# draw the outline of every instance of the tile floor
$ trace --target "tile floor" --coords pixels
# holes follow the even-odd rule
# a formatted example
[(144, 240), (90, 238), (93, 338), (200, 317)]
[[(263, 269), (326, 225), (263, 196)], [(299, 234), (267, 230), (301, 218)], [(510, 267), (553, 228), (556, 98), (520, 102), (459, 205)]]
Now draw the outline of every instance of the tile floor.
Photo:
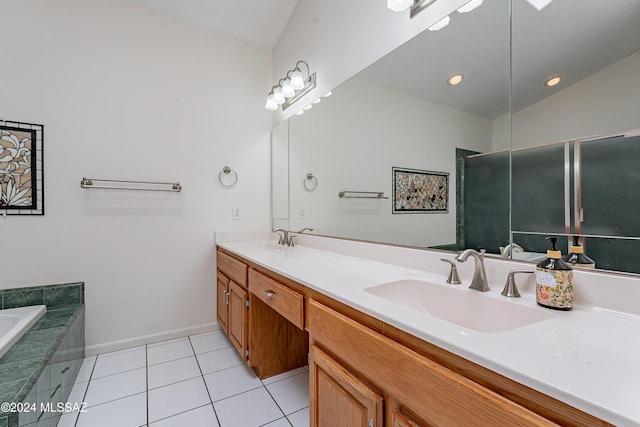
[(219, 331), (94, 356), (85, 359), (68, 402), (86, 402), (86, 412), (63, 414), (57, 427), (138, 427), (142, 426), (155, 427), (246, 427), (257, 426), (280, 427), (309, 426), (308, 368), (301, 368), (261, 381), (240, 357), (226, 336)]

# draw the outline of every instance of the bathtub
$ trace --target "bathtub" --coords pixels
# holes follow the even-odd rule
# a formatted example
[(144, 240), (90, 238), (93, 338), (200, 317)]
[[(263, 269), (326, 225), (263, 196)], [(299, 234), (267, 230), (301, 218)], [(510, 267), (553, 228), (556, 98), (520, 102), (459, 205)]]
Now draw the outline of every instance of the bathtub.
[(46, 311), (46, 305), (35, 305), (10, 309), (0, 310), (0, 358), (10, 349), (13, 344), (19, 340), (21, 336), (25, 334), (34, 323), (43, 316)]

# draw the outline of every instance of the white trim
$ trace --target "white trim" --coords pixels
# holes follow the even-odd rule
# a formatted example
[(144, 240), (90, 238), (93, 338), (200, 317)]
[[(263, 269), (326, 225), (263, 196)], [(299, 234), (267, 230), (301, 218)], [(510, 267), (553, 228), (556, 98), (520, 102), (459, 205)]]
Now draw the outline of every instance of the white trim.
[(159, 342), (217, 330), (221, 330), (218, 322), (212, 322), (203, 324), (147, 335), (121, 340), (87, 346), (85, 348), (85, 357), (94, 356), (100, 354)]

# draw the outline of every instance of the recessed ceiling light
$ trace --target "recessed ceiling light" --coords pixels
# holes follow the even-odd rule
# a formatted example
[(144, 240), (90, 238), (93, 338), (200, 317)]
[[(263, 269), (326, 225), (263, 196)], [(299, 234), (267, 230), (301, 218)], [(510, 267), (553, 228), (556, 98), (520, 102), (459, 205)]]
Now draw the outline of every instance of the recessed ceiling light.
[(561, 76), (557, 75), (559, 76), (554, 76), (550, 78), (544, 83), (546, 87), (551, 87), (555, 86), (560, 83), (561, 79), (562, 81), (562, 76)]
[(456, 74), (452, 76), (447, 80), (447, 82), (448, 84), (454, 86), (460, 84), (463, 80), (463, 74)]

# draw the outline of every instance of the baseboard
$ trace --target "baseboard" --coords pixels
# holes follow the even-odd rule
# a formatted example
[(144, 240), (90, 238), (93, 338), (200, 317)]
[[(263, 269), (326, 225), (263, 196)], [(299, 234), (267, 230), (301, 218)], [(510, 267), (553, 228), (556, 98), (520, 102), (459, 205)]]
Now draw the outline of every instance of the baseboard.
[(153, 343), (184, 337), (191, 335), (209, 332), (221, 329), (217, 322), (212, 322), (168, 331), (121, 340), (87, 346), (85, 348), (85, 356), (88, 357), (103, 353), (111, 352)]

